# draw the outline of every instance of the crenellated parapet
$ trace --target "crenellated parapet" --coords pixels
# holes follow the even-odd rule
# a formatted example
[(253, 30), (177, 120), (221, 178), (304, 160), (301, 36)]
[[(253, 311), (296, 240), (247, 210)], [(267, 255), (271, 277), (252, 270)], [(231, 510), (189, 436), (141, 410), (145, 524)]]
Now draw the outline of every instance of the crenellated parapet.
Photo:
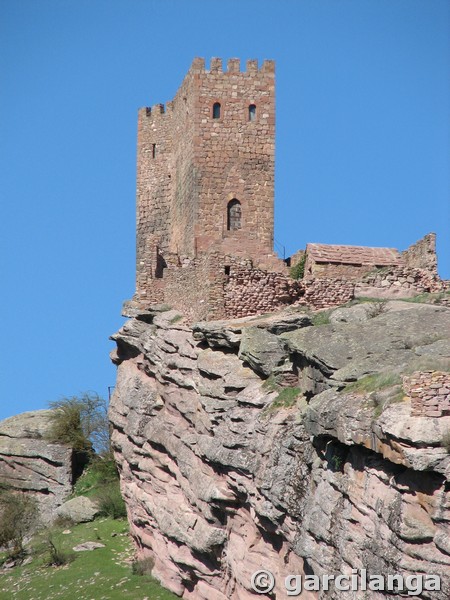
[(258, 65), (258, 59), (248, 59), (245, 64), (245, 69), (241, 71), (241, 60), (238, 58), (228, 58), (224, 69), (224, 62), (222, 58), (215, 57), (210, 59), (209, 70), (207, 67), (205, 59), (197, 57), (193, 61), (189, 71), (191, 73), (211, 73), (234, 74), (238, 73), (255, 74), (259, 72), (267, 74), (275, 74), (275, 60), (263, 60), (260, 68)]

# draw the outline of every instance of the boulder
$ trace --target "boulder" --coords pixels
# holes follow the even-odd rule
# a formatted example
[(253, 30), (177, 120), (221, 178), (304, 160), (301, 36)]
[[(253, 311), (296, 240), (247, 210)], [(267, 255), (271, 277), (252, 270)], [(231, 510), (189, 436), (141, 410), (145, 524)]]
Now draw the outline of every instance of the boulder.
[(88, 551), (92, 551), (96, 549), (103, 548), (105, 547), (105, 545), (101, 543), (88, 541), (80, 544), (74, 547), (73, 546), (73, 551), (78, 552)]
[(55, 513), (57, 517), (69, 519), (75, 523), (82, 523), (92, 521), (99, 512), (97, 504), (85, 496), (78, 496), (64, 503), (59, 507), (57, 509)]
[(57, 507), (61, 505), (72, 491), (73, 475), (72, 471), (74, 459), (72, 449), (64, 445), (49, 442), (46, 438), (51, 425), (52, 410), (38, 410), (17, 415), (0, 422), (0, 481), (14, 489), (29, 493), (38, 500), (41, 520), (45, 522), (49, 521)]
[(286, 342), (275, 335), (264, 329), (257, 327), (251, 327), (243, 330), (240, 348), (238, 356), (240, 360), (247, 362), (253, 370), (265, 376), (271, 375), (277, 368), (281, 368), (289, 359), (288, 346)]

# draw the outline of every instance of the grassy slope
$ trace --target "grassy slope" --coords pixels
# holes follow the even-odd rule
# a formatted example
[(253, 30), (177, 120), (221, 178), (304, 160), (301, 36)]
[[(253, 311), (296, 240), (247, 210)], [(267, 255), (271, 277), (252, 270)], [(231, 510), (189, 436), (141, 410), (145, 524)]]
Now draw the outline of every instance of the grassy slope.
[(72, 533), (68, 535), (58, 534), (57, 538), (65, 549), (70, 550), (79, 543), (87, 541), (95, 541), (105, 544), (105, 548), (101, 548), (90, 552), (75, 553), (75, 560), (66, 567), (44, 567), (42, 555), (35, 557), (32, 563), (0, 574), (0, 600), (173, 600), (177, 597), (163, 588), (151, 577), (134, 575), (131, 569), (132, 547), (128, 534), (128, 526), (125, 520), (113, 520), (109, 518), (103, 518), (93, 522), (69, 527)]

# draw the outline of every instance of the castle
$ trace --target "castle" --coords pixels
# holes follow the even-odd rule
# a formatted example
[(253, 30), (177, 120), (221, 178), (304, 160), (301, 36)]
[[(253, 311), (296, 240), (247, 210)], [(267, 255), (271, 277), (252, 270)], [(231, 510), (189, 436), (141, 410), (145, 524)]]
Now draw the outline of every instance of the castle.
[[(140, 109), (138, 117), (137, 182), (137, 241), (136, 294), (124, 307), (127, 316), (134, 307), (145, 308), (155, 304), (168, 304), (182, 311), (191, 321), (237, 317), (263, 313), (284, 305), (298, 303), (320, 308), (341, 304), (354, 297), (357, 285), (364, 285), (364, 277), (370, 277), (367, 286), (406, 292), (433, 291), (440, 287), (436, 267), (435, 240), (432, 233), (403, 254), (394, 249), (310, 244), (288, 260), (282, 260), (273, 252), (274, 228), (275, 61), (265, 60), (260, 67), (257, 60), (248, 60), (242, 72), (239, 59), (230, 59), (224, 69), (221, 59), (213, 58), (207, 70), (204, 59), (196, 58), (172, 102)], [(300, 262), (304, 263), (304, 279), (296, 280), (290, 276), (288, 267)]]

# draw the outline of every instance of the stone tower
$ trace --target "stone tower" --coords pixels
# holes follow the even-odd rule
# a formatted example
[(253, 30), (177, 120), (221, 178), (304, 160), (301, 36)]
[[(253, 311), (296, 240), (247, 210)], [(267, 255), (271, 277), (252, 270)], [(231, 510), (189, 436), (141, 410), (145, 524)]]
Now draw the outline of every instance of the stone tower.
[(224, 70), (221, 59), (213, 58), (208, 71), (203, 60), (196, 57), (172, 103), (140, 109), (138, 120), (137, 193), (137, 263), (136, 300), (150, 302), (164, 301), (165, 271), (190, 264), (200, 256), (211, 252), (243, 256), (253, 259), (271, 255), (273, 244), (274, 198), (275, 74), (274, 61), (264, 61), (260, 68), (256, 60), (247, 61), (245, 71), (241, 71), (239, 59), (229, 59)]

